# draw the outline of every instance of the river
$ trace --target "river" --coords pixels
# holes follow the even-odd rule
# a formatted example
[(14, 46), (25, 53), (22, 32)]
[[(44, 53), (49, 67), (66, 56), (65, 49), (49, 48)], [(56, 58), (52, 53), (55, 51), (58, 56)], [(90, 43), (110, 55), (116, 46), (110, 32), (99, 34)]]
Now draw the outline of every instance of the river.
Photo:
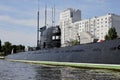
[(103, 70), (93, 69), (86, 69), (76, 68), (60, 66), (49, 66), (37, 64), (20, 63), (18, 62), (11, 62), (4, 60), (0, 60), (0, 80), (120, 80), (120, 72), (118, 71)]

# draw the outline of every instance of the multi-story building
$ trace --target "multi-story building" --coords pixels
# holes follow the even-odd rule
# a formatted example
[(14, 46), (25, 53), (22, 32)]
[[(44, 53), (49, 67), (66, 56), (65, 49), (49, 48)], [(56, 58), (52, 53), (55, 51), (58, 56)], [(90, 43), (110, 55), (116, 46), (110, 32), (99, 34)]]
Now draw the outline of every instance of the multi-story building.
[(91, 39), (92, 42), (94, 37), (94, 39), (103, 40), (105, 39), (105, 35), (109, 34), (108, 33), (109, 28), (114, 27), (115, 27), (119, 37), (120, 37), (120, 16), (118, 15), (109, 13), (109, 14), (103, 16), (91, 18), (89, 19), (81, 20), (81, 14), (80, 10), (66, 9), (68, 10), (66, 10), (60, 14), (60, 20), (61, 36), (61, 45), (64, 46), (68, 46), (70, 41), (78, 39), (78, 36), (80, 36), (81, 38), (80, 37), (80, 41), (81, 43), (85, 43), (90, 42), (85, 40), (86, 37), (83, 37), (85, 39), (82, 39), (82, 38), (81, 36), (84, 34), (82, 33), (87, 34), (83, 36), (89, 36), (87, 37), (91, 36), (92, 41)]
[(70, 39), (71, 41), (74, 37), (75, 39), (75, 36), (73, 36), (74, 32), (76, 32), (76, 30), (77, 29), (73, 28), (73, 23), (77, 21), (80, 21), (81, 19), (81, 11), (80, 10), (76, 10), (71, 8), (66, 9), (68, 10), (63, 11), (60, 15), (60, 21), (61, 35), (61, 42), (62, 46), (66, 46), (69, 41), (70, 43)]

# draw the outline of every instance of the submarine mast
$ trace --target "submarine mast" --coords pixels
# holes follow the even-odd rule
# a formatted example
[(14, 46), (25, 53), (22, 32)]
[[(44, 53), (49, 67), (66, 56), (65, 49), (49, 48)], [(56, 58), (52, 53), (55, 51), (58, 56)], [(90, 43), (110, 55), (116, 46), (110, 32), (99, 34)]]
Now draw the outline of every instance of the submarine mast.
[(39, 27), (39, 0), (38, 1), (38, 5), (37, 18), (37, 47), (38, 49), (40, 45), (38, 44), (40, 44), (39, 35), (39, 30), (40, 32)]

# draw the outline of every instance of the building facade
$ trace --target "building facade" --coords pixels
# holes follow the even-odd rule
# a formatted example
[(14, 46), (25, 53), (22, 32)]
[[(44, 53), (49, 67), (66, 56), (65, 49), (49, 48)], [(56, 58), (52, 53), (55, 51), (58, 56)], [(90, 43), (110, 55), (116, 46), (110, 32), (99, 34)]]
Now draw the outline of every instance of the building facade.
[[(103, 16), (97, 17), (81, 20), (81, 11), (79, 10), (68, 9), (64, 11), (60, 14), (60, 20), (61, 36), (61, 45), (62, 47), (67, 46), (69, 45), (69, 41), (70, 42), (73, 40), (79, 39), (78, 38), (80, 35), (81, 39), (79, 40), (83, 39), (83, 40), (79, 42), (85, 43), (84, 40), (85, 42), (84, 38), (86, 37), (82, 37), (83, 33), (87, 35), (85, 36), (89, 35), (91, 35), (87, 37), (89, 37), (90, 38), (88, 39), (93, 39), (94, 37), (94, 39), (103, 40), (105, 39), (105, 35), (109, 34), (108, 33), (109, 28), (114, 27), (115, 27), (119, 37), (120, 37), (120, 16), (118, 15), (109, 13), (109, 14)], [(90, 40), (92, 41), (94, 40)], [(74, 19), (75, 18), (77, 19)], [(90, 37), (91, 36), (91, 38)]]
[(68, 9), (64, 11), (61, 13), (60, 14), (60, 21), (61, 35), (61, 46), (65, 46), (70, 44), (67, 44), (74, 38), (76, 37), (76, 30), (77, 32), (76, 28), (72, 28), (74, 27), (73, 24), (74, 23), (77, 21), (80, 21), (81, 19), (81, 11), (80, 10), (76, 10), (71, 8), (68, 8)]

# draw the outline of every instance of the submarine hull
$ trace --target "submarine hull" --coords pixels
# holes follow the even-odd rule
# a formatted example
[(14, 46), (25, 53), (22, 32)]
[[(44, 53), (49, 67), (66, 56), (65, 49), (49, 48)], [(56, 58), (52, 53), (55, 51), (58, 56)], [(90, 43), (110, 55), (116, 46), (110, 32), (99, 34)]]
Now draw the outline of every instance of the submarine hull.
[(59, 48), (38, 50), (36, 51), (20, 52), (22, 53), (13, 54), (6, 56), (5, 59), (19, 60), (23, 60), (40, 61), (48, 61), (65, 62), (69, 62), (86, 63), (91, 63), (108, 64), (120, 64), (120, 39), (115, 39), (117, 40), (112, 40), (99, 43), (84, 44), (73, 46)]

